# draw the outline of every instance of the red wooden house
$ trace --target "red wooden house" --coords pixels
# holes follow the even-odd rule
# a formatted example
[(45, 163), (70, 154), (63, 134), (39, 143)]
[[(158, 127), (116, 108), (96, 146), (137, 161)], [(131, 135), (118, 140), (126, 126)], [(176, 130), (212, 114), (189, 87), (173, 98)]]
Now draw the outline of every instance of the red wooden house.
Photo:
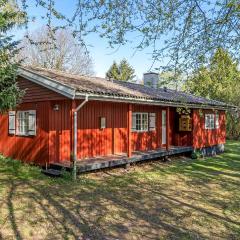
[[(48, 165), (52, 163), (70, 163), (71, 158), (75, 155), (79, 162), (90, 162), (99, 157), (106, 158), (108, 162), (112, 159), (137, 159), (136, 156), (144, 156), (145, 159), (187, 151), (194, 149), (200, 149), (205, 153), (222, 152), (226, 137), (225, 122), (225, 111), (227, 104), (220, 102), (206, 99), (168, 89), (162, 89), (156, 88), (157, 74), (149, 73), (144, 75), (144, 85), (105, 79), (94, 77), (78, 76), (50, 70), (35, 68), (22, 68), (19, 70), (18, 83), (19, 87), (25, 90), (25, 94), (21, 104), (15, 109), (6, 114), (0, 116), (0, 150), (4, 155), (25, 161), (41, 165)], [(188, 114), (183, 110), (188, 109)]]

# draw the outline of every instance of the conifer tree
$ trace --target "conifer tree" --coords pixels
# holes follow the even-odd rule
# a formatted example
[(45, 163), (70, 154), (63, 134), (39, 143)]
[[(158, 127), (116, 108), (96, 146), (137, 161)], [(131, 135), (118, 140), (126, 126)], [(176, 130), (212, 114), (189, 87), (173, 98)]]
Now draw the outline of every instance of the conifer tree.
[(119, 79), (120, 74), (117, 63), (114, 61), (112, 65), (110, 67), (107, 73), (106, 74), (106, 78), (111, 79), (117, 79), (115, 80)]
[(135, 71), (130, 64), (126, 61), (128, 60), (124, 59), (120, 62), (119, 66), (115, 61), (113, 63), (106, 74), (106, 78), (111, 79), (119, 80), (124, 81), (134, 81), (134, 80), (136, 76), (134, 75)]
[[(202, 66), (195, 72), (191, 78), (189, 78), (185, 85), (186, 90), (197, 95), (208, 98), (221, 101), (240, 107), (240, 97), (239, 93), (240, 85), (240, 72), (238, 68), (238, 62), (234, 60), (231, 56), (225, 49), (219, 48), (211, 59), (208, 66)], [(230, 111), (227, 115), (227, 135), (229, 138), (240, 139), (240, 115), (234, 113), (234, 114)]]
[(18, 42), (13, 40), (13, 36), (9, 35), (8, 36), (8, 32), (15, 27), (21, 25), (24, 18), (24, 14), (17, 9), (15, 5), (11, 2), (6, 0), (0, 0), (0, 112), (3, 112), (9, 109), (15, 108), (17, 104), (18, 104), (23, 93), (18, 87), (16, 83), (17, 70), (19, 63), (15, 59), (18, 52), (18, 47), (17, 49)]

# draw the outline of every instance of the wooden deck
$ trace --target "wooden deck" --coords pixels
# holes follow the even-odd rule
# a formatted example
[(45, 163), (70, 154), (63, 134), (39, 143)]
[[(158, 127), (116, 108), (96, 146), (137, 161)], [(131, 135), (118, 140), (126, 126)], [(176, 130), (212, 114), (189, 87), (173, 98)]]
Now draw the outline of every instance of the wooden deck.
[[(155, 159), (167, 156), (169, 156), (191, 152), (194, 149), (191, 146), (187, 147), (171, 147), (169, 151), (166, 151), (166, 149), (160, 149), (142, 152), (133, 152), (133, 156), (129, 159), (126, 154), (115, 155), (111, 155), (100, 157), (86, 159), (77, 161), (77, 169), (78, 173), (80, 173), (97, 170), (106, 168), (110, 168), (138, 162), (143, 161), (145, 161)], [(60, 162), (62, 163), (57, 163), (51, 164), (51, 166), (56, 167), (64, 167), (67, 169), (71, 169), (71, 163), (69, 162)]]

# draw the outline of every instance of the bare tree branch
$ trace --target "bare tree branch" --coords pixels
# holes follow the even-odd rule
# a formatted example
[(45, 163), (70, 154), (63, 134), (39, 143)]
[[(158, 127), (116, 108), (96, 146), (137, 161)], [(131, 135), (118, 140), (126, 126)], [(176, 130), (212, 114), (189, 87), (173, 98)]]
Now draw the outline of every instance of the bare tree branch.
[[(22, 42), (21, 46), (22, 50), (20, 52), (19, 58), (24, 59), (24, 64), (29, 65), (53, 69), (60, 70), (68, 72), (75, 74), (88, 75), (94, 75), (93, 66), (93, 62), (90, 56), (86, 52), (84, 48), (72, 37), (71, 31), (64, 29), (60, 29), (49, 34), (48, 28), (44, 27), (30, 34), (30, 39), (32, 39), (34, 43), (30, 43), (29, 39), (25, 38)], [(51, 34), (55, 35), (52, 38)]]

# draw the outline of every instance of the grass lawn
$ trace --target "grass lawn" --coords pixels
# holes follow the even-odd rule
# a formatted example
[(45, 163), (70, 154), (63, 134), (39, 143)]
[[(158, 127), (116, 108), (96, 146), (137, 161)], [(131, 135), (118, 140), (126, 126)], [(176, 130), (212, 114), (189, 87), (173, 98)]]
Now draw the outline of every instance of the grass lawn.
[(38, 168), (24, 165), (19, 162), (0, 157), (0, 239), (87, 239), (91, 240), (100, 239), (193, 239), (240, 239), (240, 142), (229, 141), (226, 146), (226, 153), (217, 157), (194, 160), (181, 158), (170, 163), (162, 163), (158, 161), (131, 167), (129, 172), (121, 168), (108, 171), (81, 175), (75, 184), (66, 177), (62, 179), (52, 179), (41, 174)]

